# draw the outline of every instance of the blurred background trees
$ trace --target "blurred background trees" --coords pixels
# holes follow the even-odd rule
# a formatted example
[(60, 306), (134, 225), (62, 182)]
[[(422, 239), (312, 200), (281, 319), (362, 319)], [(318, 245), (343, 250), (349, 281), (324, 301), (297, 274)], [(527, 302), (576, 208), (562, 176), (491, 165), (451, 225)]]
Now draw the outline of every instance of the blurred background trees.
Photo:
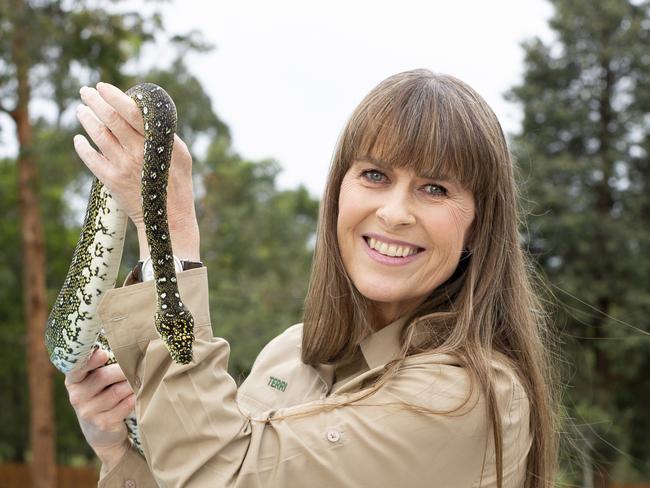
[(513, 140), (529, 217), (524, 241), (546, 276), (557, 301), (552, 315), (563, 335), (566, 380), (567, 440), (571, 437), (580, 451), (567, 452), (564, 466), (571, 481), (587, 486), (607, 487), (612, 477), (650, 477), (650, 419), (647, 406), (650, 402), (650, 212), (650, 160), (650, 3), (621, 0), (552, 0), (556, 11), (550, 23), (557, 40), (547, 45), (537, 38), (525, 42), (525, 73), (522, 83), (512, 89), (508, 96), (523, 107), (522, 130)]
[[(231, 343), (230, 373), (241, 382), (262, 346), (272, 337), (300, 319), (314, 239), (317, 203), (303, 187), (280, 190), (276, 182), (281, 163), (271, 160), (251, 161), (232, 150), (229, 127), (221, 120), (205, 89), (182, 62), (186, 53), (210, 50), (196, 32), (168, 39), (158, 15), (120, 11), (118, 1), (99, 9), (97, 2), (0, 0), (0, 115), (14, 125), (27, 124), (31, 137), (21, 139), (18, 157), (0, 159), (0, 322), (0, 462), (33, 460), (40, 470), (41, 486), (46, 486), (54, 448), (38, 453), (33, 446), (56, 442), (56, 458), (59, 463), (81, 464), (93, 461), (92, 451), (84, 443), (59, 373), (50, 387), (51, 366), (27, 359), (26, 350), (30, 336), (42, 341), (44, 321), (30, 301), (25, 266), (41, 277), (46, 311), (63, 281), (78, 234), (91, 176), (72, 150), (72, 135), (80, 131), (73, 114), (79, 87), (104, 80), (125, 88), (145, 79), (160, 84), (174, 96), (179, 114), (179, 133), (191, 148), (208, 148), (193, 155), (197, 209), (202, 235), (202, 258), (210, 270), (211, 313), (215, 333)], [(525, 75), (507, 96), (524, 110), (521, 132), (511, 137), (529, 217), (521, 235), (549, 283), (553, 318), (561, 332), (566, 388), (565, 448), (562, 480), (584, 487), (607, 486), (611, 479), (650, 479), (650, 421), (646, 412), (650, 399), (650, 325), (650, 212), (648, 152), (650, 148), (650, 8), (648, 2), (617, 0), (553, 0), (555, 14), (550, 24), (557, 38), (549, 44), (535, 38), (525, 42)], [(130, 62), (156, 40), (174, 53), (168, 65), (137, 71)], [(42, 244), (35, 243), (36, 259), (25, 256), (23, 203), (29, 221), (42, 226)], [(54, 415), (30, 438), (30, 404), (48, 408)], [(126, 245), (121, 278), (138, 258), (132, 227)], [(30, 190), (34, 203), (27, 204), (21, 191)], [(28, 391), (30, 370), (36, 386)], [(19, 69), (27, 72), (21, 86)], [(19, 106), (33, 109), (18, 115)]]
[[(0, 462), (33, 462), (33, 486), (54, 486), (54, 462), (79, 463), (93, 461), (93, 454), (83, 440), (59, 373), (55, 373), (47, 358), (43, 340), (45, 320), (65, 276), (76, 241), (92, 177), (75, 154), (71, 144), (72, 136), (81, 130), (73, 116), (80, 87), (105, 80), (125, 89), (143, 79), (161, 84), (173, 95), (179, 114), (179, 135), (189, 144), (208, 141), (207, 154), (194, 154), (198, 213), (202, 230), (203, 260), (211, 268), (210, 285), (216, 298), (211, 302), (215, 332), (230, 339), (232, 346), (230, 373), (243, 380), (261, 347), (286, 327), (299, 320), (310, 261), (318, 203), (302, 187), (281, 191), (275, 184), (280, 165), (273, 161), (249, 162), (231, 150), (229, 129), (214, 111), (209, 95), (182, 62), (187, 53), (212, 49), (194, 32), (166, 39), (159, 16), (121, 11), (111, 4), (99, 9), (96, 2), (39, 1), (29, 2), (1, 0), (0, 5), (0, 113), (13, 122), (19, 144), (19, 157), (0, 159), (0, 208), (3, 216), (0, 237), (1, 276), (0, 299), (0, 356), (0, 411)], [(144, 46), (160, 39), (175, 55), (168, 65), (141, 72), (127, 69), (127, 64), (138, 56)], [(137, 261), (136, 232), (130, 227), (120, 280)], [(28, 113), (27, 106), (43, 108), (42, 112)]]
[[(159, 23), (155, 19), (144, 19), (137, 14), (117, 15), (79, 2), (73, 10), (71, 2), (5, 0), (0, 3), (0, 112), (9, 117), (15, 127), (18, 149), (17, 161), (2, 163), (14, 175), (13, 196), (19, 216), (19, 232), (13, 244), (21, 243), (16, 252), (7, 262), (15, 267), (13, 292), (20, 290), (5, 307), (15, 308), (22, 303), (23, 316), (15, 312), (8, 314), (22, 325), (8, 324), (6, 329), (23, 334), (17, 337), (3, 334), (3, 340), (15, 346), (16, 339), (26, 343), (26, 358), (22, 360), (14, 353), (9, 367), (19, 367), (19, 372), (25, 372), (25, 360), (27, 377), (6, 372), (21, 384), (27, 383), (29, 391), (29, 416), (21, 415), (7, 419), (10, 426), (22, 425), (30, 434), (29, 449), (13, 453), (20, 458), (30, 452), (33, 485), (40, 487), (53, 486), (55, 477), (55, 421), (52, 391), (53, 368), (49, 365), (43, 339), (44, 328), (49, 308), (46, 262), (49, 247), (70, 235), (56, 225), (65, 216), (65, 212), (52, 213), (52, 219), (43, 219), (45, 210), (64, 210), (65, 190), (70, 182), (69, 162), (75, 161), (68, 153), (61, 167), (56, 167), (51, 164), (69, 148), (69, 144), (60, 144), (67, 128), (62, 125), (62, 114), (75, 97), (80, 81), (99, 75), (117, 82), (123, 81), (122, 69), (143, 42), (150, 40)], [(56, 114), (50, 122), (31, 116), (30, 107), (38, 98), (48, 100)], [(0, 449), (12, 450), (13, 446), (26, 447), (27, 443), (23, 440)], [(44, 176), (52, 176), (45, 189), (40, 184)], [(48, 269), (54, 271), (58, 266), (53, 262), (48, 264)], [(57, 236), (46, 242), (45, 234)], [(20, 394), (11, 399), (20, 403)], [(13, 413), (3, 409), (3, 415)], [(18, 417), (23, 424), (15, 424)]]

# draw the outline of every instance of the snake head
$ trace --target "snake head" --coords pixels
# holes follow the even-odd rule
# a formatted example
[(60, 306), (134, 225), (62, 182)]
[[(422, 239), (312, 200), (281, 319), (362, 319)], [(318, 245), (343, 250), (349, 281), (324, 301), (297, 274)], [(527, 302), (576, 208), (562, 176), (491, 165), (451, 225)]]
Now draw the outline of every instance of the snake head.
[(172, 317), (168, 317), (164, 314), (157, 313), (155, 322), (156, 328), (163, 342), (167, 348), (174, 362), (184, 365), (190, 363), (192, 359), (192, 345), (194, 338), (194, 319), (188, 310), (180, 316), (176, 314)]

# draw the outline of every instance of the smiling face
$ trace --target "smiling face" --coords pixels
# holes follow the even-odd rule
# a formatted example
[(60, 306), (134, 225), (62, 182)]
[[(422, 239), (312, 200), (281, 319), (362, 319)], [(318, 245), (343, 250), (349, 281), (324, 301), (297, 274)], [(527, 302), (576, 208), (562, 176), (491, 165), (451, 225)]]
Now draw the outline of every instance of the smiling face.
[(385, 325), (419, 304), (436, 288), (447, 280), (455, 271), (466, 243), (475, 212), (473, 194), (451, 178), (431, 178), (417, 175), (412, 170), (389, 166), (378, 160), (363, 159), (354, 161), (342, 180), (338, 202), (337, 237), (342, 260), (349, 277), (359, 292), (374, 303)]

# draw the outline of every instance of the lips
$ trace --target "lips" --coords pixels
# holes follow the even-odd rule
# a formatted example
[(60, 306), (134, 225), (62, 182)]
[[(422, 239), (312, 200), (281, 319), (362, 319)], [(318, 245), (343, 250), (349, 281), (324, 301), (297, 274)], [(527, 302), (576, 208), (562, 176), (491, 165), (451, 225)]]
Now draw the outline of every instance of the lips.
[[(363, 236), (371, 255), (375, 257), (389, 258), (393, 261), (409, 261), (415, 256), (425, 249), (415, 244), (388, 238), (377, 234), (371, 233)], [(382, 262), (386, 261), (382, 259)]]

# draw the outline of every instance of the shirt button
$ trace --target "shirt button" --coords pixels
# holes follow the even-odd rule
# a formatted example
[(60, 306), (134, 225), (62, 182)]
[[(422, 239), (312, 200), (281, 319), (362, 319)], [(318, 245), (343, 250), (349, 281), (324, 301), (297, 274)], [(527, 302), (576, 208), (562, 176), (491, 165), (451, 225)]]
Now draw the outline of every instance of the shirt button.
[(333, 443), (338, 442), (340, 439), (340, 433), (338, 430), (334, 429), (329, 429), (327, 433), (327, 440)]
[[(134, 383), (135, 387), (139, 389), (141, 386), (141, 381), (139, 377), (139, 376), (136, 375), (134, 378)], [(133, 480), (129, 480), (127, 481), (131, 481)], [(133, 486), (135, 486), (134, 484)]]
[(135, 488), (136, 486), (136, 485), (135, 481), (131, 479), (127, 479), (124, 483), (124, 488)]

